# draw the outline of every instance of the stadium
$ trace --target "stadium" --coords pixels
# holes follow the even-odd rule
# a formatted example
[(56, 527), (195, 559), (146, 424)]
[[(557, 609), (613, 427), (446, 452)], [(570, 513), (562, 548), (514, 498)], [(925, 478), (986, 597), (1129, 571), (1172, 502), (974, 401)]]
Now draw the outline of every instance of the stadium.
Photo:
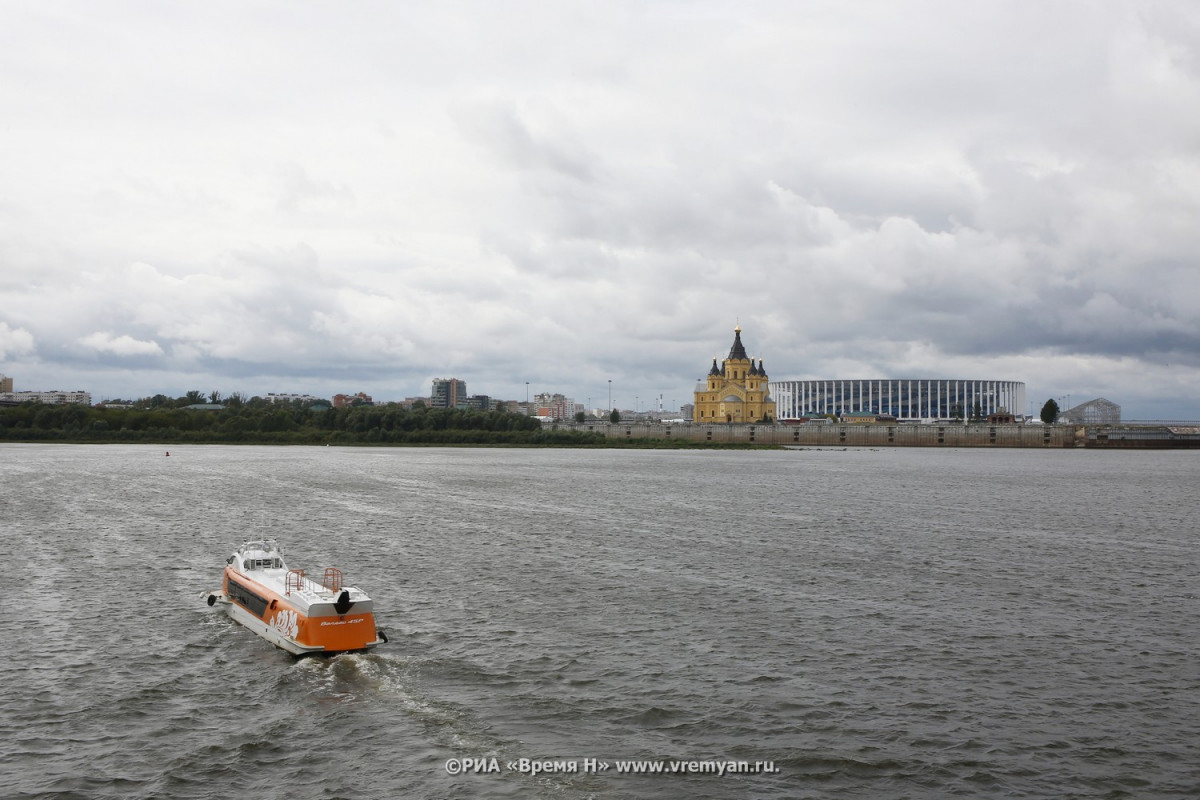
[(1003, 413), (1022, 416), (1026, 407), (1024, 382), (994, 380), (930, 379), (839, 379), (835, 380), (809, 380), (775, 381), (769, 383), (770, 394), (775, 402), (777, 418), (784, 422), (828, 415), (872, 414), (905, 422), (981, 418)]

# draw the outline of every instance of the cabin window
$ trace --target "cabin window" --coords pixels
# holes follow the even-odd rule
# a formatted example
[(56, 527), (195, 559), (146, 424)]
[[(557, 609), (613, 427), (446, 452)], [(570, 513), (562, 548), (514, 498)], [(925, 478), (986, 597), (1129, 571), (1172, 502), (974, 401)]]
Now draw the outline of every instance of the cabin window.
[(267, 600), (255, 593), (245, 586), (233, 580), (228, 580), (228, 593), (231, 600), (237, 603), (256, 616), (262, 617), (267, 607)]

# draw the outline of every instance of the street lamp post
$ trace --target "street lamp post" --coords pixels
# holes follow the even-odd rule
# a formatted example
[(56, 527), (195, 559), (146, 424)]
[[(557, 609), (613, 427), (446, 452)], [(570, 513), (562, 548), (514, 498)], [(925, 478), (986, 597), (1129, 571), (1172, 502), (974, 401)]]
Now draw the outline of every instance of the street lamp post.
[(611, 414), (612, 408), (611, 385), (612, 382), (611, 379), (608, 379), (608, 396), (609, 410)]

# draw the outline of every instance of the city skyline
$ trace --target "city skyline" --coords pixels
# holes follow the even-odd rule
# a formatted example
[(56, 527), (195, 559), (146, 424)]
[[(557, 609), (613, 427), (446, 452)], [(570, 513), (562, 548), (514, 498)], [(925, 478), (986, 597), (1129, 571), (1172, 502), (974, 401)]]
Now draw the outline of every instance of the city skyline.
[(930, 378), (1023, 381), (1033, 414), (1046, 399), (1111, 399), (1128, 419), (1200, 419), (1200, 230), (1200, 156), (1193, 145), (1200, 128), (1200, 8), (1183, 0), (1092, 5), (955, 3), (735, 4), (468, 3), (454, 7), (381, 3), (287, 8), (259, 3), (140, 6), (69, 1), (12, 6), (0, 38), (9, 68), (0, 73), (5, 119), (0, 174), (0, 369), (22, 389), (90, 391), (96, 399), (166, 395), (364, 392), (382, 400), (422, 395), (435, 377), (454, 374), (480, 393), (520, 401), (528, 384), (598, 408), (684, 404), (739, 321), (750, 357), (764, 359), (772, 380)]
[[(610, 405), (597, 405), (594, 397), (578, 398), (548, 389), (530, 393), (527, 383), (527, 399), (491, 396), (485, 392), (466, 392), (466, 381), (456, 378), (433, 379), (431, 390), (427, 395), (374, 398), (361, 391), (352, 396), (341, 391), (329, 397), (294, 392), (236, 393), (243, 399), (260, 398), (274, 403), (281, 400), (330, 401), (337, 407), (340, 399), (349, 400), (356, 396), (376, 404), (407, 403), (423, 400), (433, 407), (476, 407), (475, 400), (486, 398), (488, 408), (494, 411), (498, 404), (511, 405), (528, 413), (539, 413), (529, 410), (546, 405), (564, 407), (563, 403), (591, 414), (602, 414), (612, 410), (643, 415), (682, 413), (693, 406), (692, 398), (668, 400), (665, 394), (643, 396), (634, 394), (634, 402), (626, 407), (612, 400)], [(802, 416), (793, 396), (796, 381), (768, 381), (787, 401), (788, 413), (778, 415), (781, 419)], [(57, 390), (23, 390), (15, 394), (38, 395), (59, 395), (56, 399), (40, 399), (39, 402), (84, 402), (63, 397), (75, 394), (92, 395), (87, 389)], [(887, 383), (888, 379), (819, 379), (809, 382), (816, 385), (814, 391), (824, 384), (837, 385), (848, 384), (876, 385)], [(1006, 410), (1019, 416), (1035, 417), (1045, 401), (1029, 400), (1026, 404), (1027, 412), (1018, 411), (1005, 402), (999, 402), (995, 410)], [(441, 396), (439, 385), (451, 382), (461, 384), (460, 401), (451, 405), (448, 398)], [(960, 383), (1003, 386), (1003, 395), (1015, 391), (1011, 385), (1019, 385), (1024, 394), (1024, 383), (1012, 384), (1001, 381), (960, 381)], [(154, 394), (124, 397), (91, 398), (90, 402), (97, 404), (119, 401), (136, 401), (151, 398)], [(912, 392), (920, 391), (920, 384), (948, 383), (946, 379), (890, 379), (894, 383), (919, 384)], [(1046, 400), (1055, 400), (1063, 413), (1073, 407), (1070, 394)], [(190, 390), (181, 394), (157, 393), (176, 399), (198, 391), (202, 397), (211, 397), (213, 392)], [(1105, 398), (1077, 398), (1076, 406), (1098, 401), (1108, 405), (1113, 404)], [(13, 378), (0, 373), (0, 388), (12, 387)], [(893, 392), (899, 398), (906, 390), (894, 388), (880, 394), (880, 398), (889, 398)], [(836, 389), (824, 402), (841, 403), (836, 398), (839, 392), (846, 393), (845, 389)], [(231, 395), (214, 390), (222, 402), (229, 400)], [(561, 413), (557, 418), (569, 418), (573, 413)], [(856, 407), (857, 401), (846, 402), (847, 407)], [(695, 390), (701, 391), (704, 383), (696, 383)], [(956, 390), (945, 390), (947, 398)], [(922, 403), (929, 402), (923, 395)], [(830, 408), (819, 411), (825, 414)]]

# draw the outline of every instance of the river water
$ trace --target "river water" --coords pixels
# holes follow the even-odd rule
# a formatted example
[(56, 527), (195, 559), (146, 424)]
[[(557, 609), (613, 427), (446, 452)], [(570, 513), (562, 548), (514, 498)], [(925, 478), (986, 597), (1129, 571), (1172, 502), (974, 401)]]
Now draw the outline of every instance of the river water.
[[(8, 574), (0, 680), (0, 795), (25, 798), (944, 798), (1194, 798), (1200, 795), (1200, 502), (1200, 457), (1191, 452), (895, 449), (707, 451), (205, 447), (4, 445), (0, 447), (0, 535)], [(390, 643), (370, 654), (296, 660), (204, 604), (235, 544), (264, 535), (279, 539), (293, 567), (338, 566), (372, 597)]]

